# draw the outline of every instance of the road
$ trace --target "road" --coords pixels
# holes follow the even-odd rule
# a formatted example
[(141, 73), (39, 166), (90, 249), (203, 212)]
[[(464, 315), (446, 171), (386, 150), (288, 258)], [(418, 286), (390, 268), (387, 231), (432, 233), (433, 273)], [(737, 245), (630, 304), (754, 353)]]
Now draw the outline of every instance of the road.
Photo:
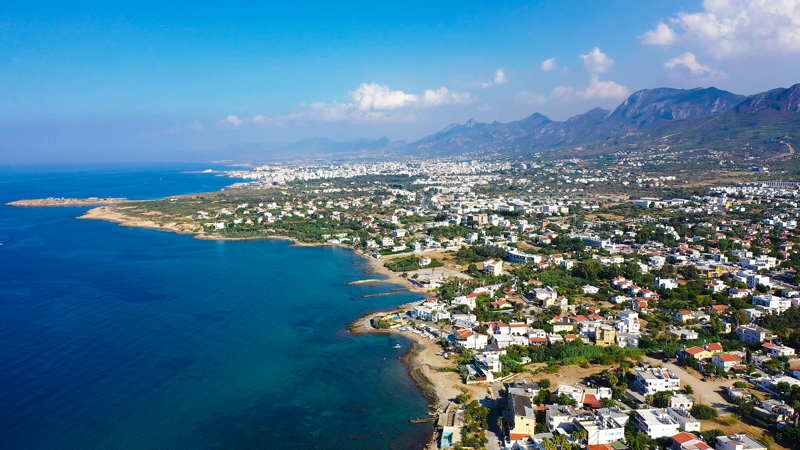
[(731, 412), (733, 406), (724, 399), (721, 393), (724, 387), (732, 385), (735, 380), (717, 380), (705, 382), (688, 372), (683, 368), (672, 362), (665, 363), (662, 360), (645, 356), (644, 361), (655, 366), (662, 366), (671, 370), (680, 377), (682, 384), (691, 386), (694, 392), (693, 396), (697, 402), (709, 405), (714, 407), (721, 412)]

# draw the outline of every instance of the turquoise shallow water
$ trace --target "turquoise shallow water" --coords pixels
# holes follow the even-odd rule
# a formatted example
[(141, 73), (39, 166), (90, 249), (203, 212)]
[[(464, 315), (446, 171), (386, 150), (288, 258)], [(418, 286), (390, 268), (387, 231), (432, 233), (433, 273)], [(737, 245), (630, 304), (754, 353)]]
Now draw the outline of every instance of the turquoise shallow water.
[[(430, 434), (426, 426), (409, 424), (406, 420), (426, 414), (425, 401), (407, 375), (399, 359), (409, 343), (384, 336), (352, 336), (345, 325), (363, 313), (412, 300), (414, 294), (367, 298), (361, 295), (392, 290), (390, 285), (346, 286), (347, 281), (364, 278), (362, 262), (351, 251), (328, 248), (295, 248), (282, 241), (205, 242), (181, 235), (121, 227), (107, 222), (74, 220), (85, 208), (1, 208), (0, 214), (0, 292), (0, 427), (3, 431), (3, 448), (40, 449), (414, 448)], [(208, 175), (180, 174), (181, 167), (102, 167), (79, 171), (56, 168), (0, 169), (0, 201), (54, 195), (74, 196), (111, 195), (145, 198), (217, 189), (231, 181)]]

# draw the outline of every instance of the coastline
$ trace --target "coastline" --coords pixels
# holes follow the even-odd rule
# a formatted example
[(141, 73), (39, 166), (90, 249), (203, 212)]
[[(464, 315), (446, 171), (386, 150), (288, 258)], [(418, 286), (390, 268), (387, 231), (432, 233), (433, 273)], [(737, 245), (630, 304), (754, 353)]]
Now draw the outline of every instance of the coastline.
[[(451, 362), (440, 355), (442, 349), (438, 343), (415, 333), (393, 329), (384, 330), (372, 327), (370, 320), (391, 311), (410, 309), (412, 302), (379, 311), (370, 312), (350, 322), (347, 327), (352, 334), (374, 334), (397, 335), (410, 341), (411, 345), (402, 360), (406, 367), (409, 376), (427, 398), (431, 400), (429, 407), (431, 415), (438, 416), (452, 399), (466, 391), (476, 398), (482, 398), (486, 392), (486, 387), (478, 385), (467, 385), (461, 382), (461, 378), (458, 373), (447, 371), (442, 372), (437, 369), (453, 366)], [(414, 284), (399, 273), (391, 271), (378, 260), (358, 249), (339, 244), (302, 242), (290, 237), (277, 235), (241, 238), (229, 238), (210, 235), (196, 228), (175, 222), (163, 223), (142, 218), (134, 218), (119, 211), (119, 207), (101, 206), (90, 209), (77, 218), (87, 220), (101, 220), (116, 223), (121, 226), (184, 234), (192, 234), (194, 238), (202, 240), (280, 240), (292, 242), (291, 246), (302, 247), (335, 247), (348, 249), (362, 259), (366, 275), (380, 275), (384, 279), (367, 281), (398, 285), (411, 292), (422, 295), (431, 295), (428, 291)], [(435, 433), (433, 429), (427, 448), (435, 448)]]
[(416, 285), (406, 278), (401, 276), (399, 272), (394, 272), (385, 267), (381, 262), (362, 251), (346, 245), (331, 243), (316, 243), (302, 242), (292, 237), (280, 235), (269, 235), (253, 237), (225, 237), (213, 235), (206, 233), (196, 225), (174, 222), (163, 223), (142, 218), (130, 216), (119, 210), (120, 206), (99, 206), (88, 210), (76, 218), (86, 220), (99, 220), (116, 223), (125, 227), (140, 228), (180, 234), (191, 234), (195, 239), (204, 240), (229, 241), (262, 240), (281, 240), (291, 242), (294, 247), (333, 247), (351, 250), (362, 259), (367, 267), (366, 274), (374, 274), (386, 277), (379, 282), (399, 285), (412, 292), (423, 295), (429, 295), (428, 291)]

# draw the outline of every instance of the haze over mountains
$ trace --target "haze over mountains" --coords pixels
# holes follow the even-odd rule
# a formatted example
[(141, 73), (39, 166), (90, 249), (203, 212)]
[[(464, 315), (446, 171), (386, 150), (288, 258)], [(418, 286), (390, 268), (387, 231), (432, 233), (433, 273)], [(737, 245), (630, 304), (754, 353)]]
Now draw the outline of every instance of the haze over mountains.
[(405, 155), (420, 157), (436, 157), (466, 155), (514, 154), (528, 152), (556, 152), (560, 155), (583, 155), (611, 153), (621, 150), (645, 150), (655, 147), (685, 148), (699, 147), (741, 154), (741, 150), (746, 149), (749, 155), (779, 151), (789, 143), (800, 141), (800, 83), (787, 88), (779, 88), (749, 96), (740, 95), (712, 87), (689, 89), (658, 88), (641, 90), (634, 93), (612, 111), (596, 108), (563, 121), (556, 121), (536, 112), (518, 121), (481, 123), (471, 119), (461, 124), (453, 124), (438, 132), (411, 143), (381, 138), (342, 142), (319, 138), (281, 144), (254, 144), (231, 149), (252, 156), (268, 151), (279, 158), (330, 157)]

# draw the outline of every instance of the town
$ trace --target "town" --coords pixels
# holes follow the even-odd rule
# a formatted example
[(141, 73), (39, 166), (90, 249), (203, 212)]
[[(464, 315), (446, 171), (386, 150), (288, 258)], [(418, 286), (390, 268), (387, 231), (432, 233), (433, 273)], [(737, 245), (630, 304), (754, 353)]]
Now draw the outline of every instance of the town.
[(231, 171), (226, 175), (245, 180), (218, 193), (199, 194), (100, 208), (168, 230), (197, 233), (201, 238), (240, 239), (283, 237), (302, 243), (353, 248), (392, 280), (423, 294), (421, 300), (367, 317), (371, 331), (405, 335), (430, 352), (416, 377), (430, 384), (435, 432), (431, 448), (554, 449), (696, 449), (745, 450), (797, 448), (800, 441), (800, 361), (795, 354), (800, 345), (800, 234), (797, 230), (799, 183), (790, 180), (796, 168), (750, 166), (700, 156), (618, 154), (609, 157), (577, 160), (441, 160), (258, 167)]

